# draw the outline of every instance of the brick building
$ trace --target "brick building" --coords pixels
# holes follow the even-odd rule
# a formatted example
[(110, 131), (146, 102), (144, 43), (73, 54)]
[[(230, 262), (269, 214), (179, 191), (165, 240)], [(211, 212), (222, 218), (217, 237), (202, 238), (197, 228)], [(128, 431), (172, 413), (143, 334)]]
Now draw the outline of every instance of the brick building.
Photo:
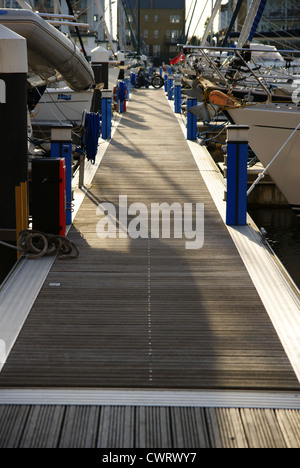
[[(134, 42), (132, 36), (134, 36), (135, 40), (140, 46), (141, 52), (153, 58), (154, 63), (159, 65), (162, 61), (166, 61), (178, 54), (177, 43), (183, 40), (184, 36), (185, 22), (185, 0), (125, 0), (126, 5), (127, 15), (129, 22), (126, 27), (126, 41), (128, 46)], [(140, 36), (138, 31), (140, 28)]]

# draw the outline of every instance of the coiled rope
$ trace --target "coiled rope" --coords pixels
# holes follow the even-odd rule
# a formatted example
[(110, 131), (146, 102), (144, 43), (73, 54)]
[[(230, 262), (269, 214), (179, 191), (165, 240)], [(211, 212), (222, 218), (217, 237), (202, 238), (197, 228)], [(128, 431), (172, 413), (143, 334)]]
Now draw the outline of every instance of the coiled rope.
[(79, 250), (75, 243), (63, 236), (43, 233), (43, 232), (32, 230), (22, 230), (19, 234), (18, 242), (16, 246), (2, 242), (0, 244), (17, 250), (28, 259), (34, 259), (46, 256), (53, 256), (58, 254), (58, 259), (72, 259), (77, 258), (79, 254)]

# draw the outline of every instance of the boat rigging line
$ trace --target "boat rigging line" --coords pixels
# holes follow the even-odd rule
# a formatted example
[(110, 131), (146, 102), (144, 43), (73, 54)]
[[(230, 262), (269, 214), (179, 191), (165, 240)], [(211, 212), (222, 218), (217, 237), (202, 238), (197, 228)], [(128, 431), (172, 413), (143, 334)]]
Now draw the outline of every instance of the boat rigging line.
[[(189, 32), (192, 21), (194, 14), (197, 4), (197, 1), (199, 0), (195, 0), (193, 11), (191, 16), (187, 31), (185, 37), (185, 41), (183, 42), (187, 43), (188, 37)], [(192, 4), (191, 5), (192, 7)]]

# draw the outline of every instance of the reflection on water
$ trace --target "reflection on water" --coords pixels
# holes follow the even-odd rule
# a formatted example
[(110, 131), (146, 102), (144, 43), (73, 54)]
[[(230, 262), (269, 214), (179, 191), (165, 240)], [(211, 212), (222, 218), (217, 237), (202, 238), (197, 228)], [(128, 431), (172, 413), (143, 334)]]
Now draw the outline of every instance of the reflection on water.
[(267, 232), (267, 238), (274, 251), (296, 284), (300, 289), (300, 218), (297, 218), (291, 209), (287, 208), (259, 208), (255, 209), (249, 209), (249, 213), (258, 227), (264, 227)]

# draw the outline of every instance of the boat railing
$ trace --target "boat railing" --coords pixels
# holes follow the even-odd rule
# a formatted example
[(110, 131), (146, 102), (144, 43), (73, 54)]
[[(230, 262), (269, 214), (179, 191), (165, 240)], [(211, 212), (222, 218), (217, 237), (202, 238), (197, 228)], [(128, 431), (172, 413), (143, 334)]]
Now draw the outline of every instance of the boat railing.
[[(194, 57), (194, 67), (200, 74), (208, 73), (217, 78), (230, 90), (233, 84), (242, 83), (249, 84), (250, 77), (266, 95), (268, 104), (272, 101), (271, 82), (279, 78), (277, 74), (271, 73), (269, 68), (267, 69), (268, 73), (264, 73), (262, 65), (257, 63), (253, 58), (253, 52), (258, 52), (263, 53), (263, 49), (247, 48), (193, 46), (178, 44), (178, 46), (182, 47), (185, 54), (190, 54), (188, 61), (191, 67), (193, 63), (190, 57)], [(300, 51), (291, 50), (287, 51), (279, 50), (276, 52), (288, 54), (300, 55)], [(294, 80), (293, 75), (288, 75), (282, 74), (280, 78)], [(238, 60), (239, 66), (237, 67), (233, 60)], [(270, 52), (266, 49), (265, 53)], [(247, 77), (245, 74), (247, 71)]]

